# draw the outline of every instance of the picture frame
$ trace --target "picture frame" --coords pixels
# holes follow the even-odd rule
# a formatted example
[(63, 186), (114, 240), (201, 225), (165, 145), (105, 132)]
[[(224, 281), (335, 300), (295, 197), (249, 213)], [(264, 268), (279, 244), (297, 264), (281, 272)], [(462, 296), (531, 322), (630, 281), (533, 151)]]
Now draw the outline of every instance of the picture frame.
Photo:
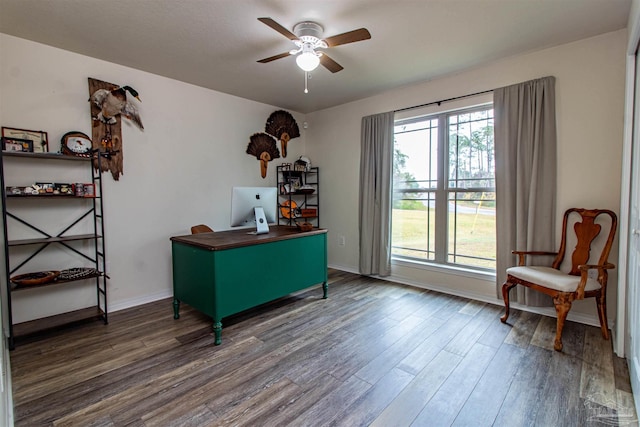
[(42, 153), (49, 152), (48, 137), (47, 132), (7, 127), (2, 126), (1, 129), (1, 136), (5, 138), (28, 140), (32, 142), (30, 152)]
[(2, 151), (19, 152), (33, 152), (33, 141), (31, 140), (16, 138), (2, 137)]
[(289, 181), (290, 191), (293, 192), (297, 191), (302, 185), (300, 177), (291, 176), (289, 179)]

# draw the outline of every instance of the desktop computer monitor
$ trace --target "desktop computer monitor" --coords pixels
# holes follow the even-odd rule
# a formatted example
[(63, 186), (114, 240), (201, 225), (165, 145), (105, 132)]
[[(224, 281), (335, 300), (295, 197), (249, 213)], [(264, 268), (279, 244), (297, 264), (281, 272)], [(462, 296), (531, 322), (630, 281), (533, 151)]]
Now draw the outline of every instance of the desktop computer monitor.
[(277, 191), (276, 187), (233, 187), (232, 191), (231, 212), (231, 226), (234, 227), (255, 225), (257, 234), (268, 233), (268, 224), (272, 224), (276, 223), (277, 217)]

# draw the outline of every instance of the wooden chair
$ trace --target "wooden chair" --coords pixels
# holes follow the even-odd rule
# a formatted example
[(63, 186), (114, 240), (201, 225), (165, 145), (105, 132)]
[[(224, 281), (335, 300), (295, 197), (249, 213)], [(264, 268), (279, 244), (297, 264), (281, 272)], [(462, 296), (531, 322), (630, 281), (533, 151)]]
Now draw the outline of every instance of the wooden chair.
[(199, 224), (191, 227), (191, 232), (192, 234), (203, 233), (212, 232), (215, 230), (213, 230), (208, 226), (203, 224)]
[[(564, 215), (560, 248), (558, 252), (522, 251), (512, 251), (519, 256), (518, 266), (506, 269), (507, 277), (502, 289), (506, 312), (500, 319), (505, 324), (509, 315), (509, 291), (518, 284), (543, 293), (552, 297), (557, 315), (557, 327), (554, 348), (557, 352), (562, 350), (561, 336), (565, 320), (574, 300), (580, 300), (586, 297), (595, 297), (603, 339), (609, 340), (606, 307), (606, 291), (608, 272), (614, 265), (607, 261), (617, 228), (617, 217), (611, 210), (592, 210), (572, 208), (566, 211)], [(556, 257), (550, 267), (538, 266), (525, 266), (525, 255), (551, 255)], [(575, 247), (570, 257), (565, 260), (565, 253)], [(573, 222), (573, 234), (567, 225)], [(600, 235), (602, 227), (609, 231)], [(601, 224), (595, 222), (601, 214), (600, 220)], [(598, 263), (589, 264), (590, 259)], [(595, 273), (592, 279), (589, 271)]]

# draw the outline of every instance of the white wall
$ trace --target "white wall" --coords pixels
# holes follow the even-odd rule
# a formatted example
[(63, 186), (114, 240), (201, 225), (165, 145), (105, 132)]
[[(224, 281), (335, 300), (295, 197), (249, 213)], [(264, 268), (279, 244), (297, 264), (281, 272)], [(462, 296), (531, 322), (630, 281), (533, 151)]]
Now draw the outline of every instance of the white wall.
[[(270, 163), (266, 180), (260, 177), (259, 161), (245, 153), (251, 134), (262, 131), (269, 114), (278, 108), (198, 87), (144, 72), (6, 35), (0, 34), (0, 94), (0, 125), (12, 127), (48, 131), (51, 152), (59, 150), (61, 136), (68, 131), (77, 130), (91, 135), (88, 83), (89, 77), (117, 84), (127, 84), (137, 89), (143, 102), (138, 104), (145, 131), (140, 131), (125, 120), (123, 127), (124, 174), (117, 183), (109, 174), (104, 176), (105, 221), (109, 285), (109, 303), (112, 310), (172, 295), (170, 237), (189, 233), (190, 225), (206, 223), (216, 230), (229, 229), (231, 188), (235, 185), (275, 186), (275, 166), (284, 160), (279, 158)], [(91, 304), (96, 291), (83, 292), (74, 286), (66, 289), (51, 288), (44, 299), (42, 290), (22, 292), (14, 298), (14, 319), (18, 322)], [(303, 116), (292, 111), (299, 124), (302, 136), (290, 142), (286, 161), (292, 162), (304, 152)], [(38, 171), (22, 169), (6, 172), (16, 185), (29, 185)]]
[[(54, 150), (61, 135), (72, 129), (90, 133), (87, 77), (136, 87), (144, 101), (139, 107), (146, 131), (142, 132), (126, 123), (123, 130), (124, 150), (124, 174), (118, 183), (106, 176), (105, 187), (110, 304), (113, 309), (171, 295), (170, 236), (186, 233), (191, 224), (206, 222), (216, 229), (228, 228), (231, 185), (274, 185), (277, 160), (271, 163), (267, 179), (261, 180), (257, 161), (244, 153), (250, 135), (263, 129), (266, 118), (276, 108), (5, 35), (0, 35), (3, 60), (0, 64), (0, 123), (6, 126), (47, 130)], [(329, 229), (329, 261), (332, 266), (351, 271), (358, 270), (358, 191), (360, 120), (364, 116), (498, 87), (548, 75), (556, 76), (559, 157), (558, 216), (569, 206), (603, 207), (615, 210), (619, 207), (626, 31), (622, 30), (581, 41), (502, 60), (458, 74), (402, 88), (348, 104), (303, 116), (293, 113), (299, 124), (308, 121), (308, 130), (301, 129), (302, 137), (290, 143), (289, 162), (306, 153), (321, 170), (322, 201), (321, 226)], [(395, 265), (392, 278), (421, 286), (445, 287), (454, 292), (496, 302), (495, 287), (492, 281)], [(20, 321), (42, 315), (43, 305), (26, 301), (19, 309)], [(593, 316), (592, 301), (575, 303), (572, 314)], [(610, 275), (609, 314), (615, 313), (615, 289), (617, 273)], [(78, 295), (68, 298), (60, 291), (54, 304), (46, 304), (48, 310), (58, 310)], [(345, 246), (338, 246), (338, 236), (345, 236)], [(610, 257), (616, 263), (617, 251)]]
[[(621, 30), (585, 40), (501, 60), (464, 72), (387, 92), (373, 97), (307, 115), (308, 129), (308, 153), (314, 163), (322, 166), (322, 176), (323, 200), (323, 226), (329, 229), (329, 261), (331, 265), (351, 271), (358, 271), (358, 188), (360, 141), (360, 121), (363, 116), (412, 106), (495, 88), (550, 75), (556, 76), (556, 99), (558, 130), (558, 219), (568, 207), (607, 208), (617, 211), (619, 207), (621, 152), (622, 148), (626, 30)], [(451, 292), (497, 302), (494, 281), (395, 265), (392, 269), (392, 279), (433, 288), (447, 287)], [(597, 323), (594, 301), (575, 302), (570, 317)], [(608, 293), (609, 317), (615, 316), (617, 273), (613, 272), (609, 280), (610, 288)], [(345, 236), (346, 246), (338, 246), (338, 236)], [(611, 261), (617, 263), (617, 249), (613, 250)]]

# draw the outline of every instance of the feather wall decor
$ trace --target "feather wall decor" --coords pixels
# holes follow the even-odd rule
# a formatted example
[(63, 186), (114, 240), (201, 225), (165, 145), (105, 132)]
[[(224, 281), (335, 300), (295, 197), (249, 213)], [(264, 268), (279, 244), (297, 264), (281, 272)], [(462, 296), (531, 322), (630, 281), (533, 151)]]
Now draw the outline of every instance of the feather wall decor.
[(281, 141), (281, 151), (282, 157), (287, 157), (287, 145), (291, 138), (292, 139), (300, 136), (299, 128), (294, 118), (289, 112), (283, 110), (279, 110), (272, 113), (267, 120), (265, 127), (265, 132)]
[(267, 172), (268, 162), (276, 158), (280, 157), (275, 141), (271, 136), (265, 133), (256, 133), (250, 137), (250, 141), (245, 153), (255, 156), (260, 162), (261, 175), (263, 179), (266, 177)]
[[(102, 90), (110, 92), (118, 89), (117, 85), (88, 77), (89, 98), (92, 127), (92, 148), (108, 153), (108, 157), (100, 158), (100, 166), (103, 172), (110, 171), (114, 180), (118, 181), (123, 172), (123, 148), (122, 139), (121, 120), (116, 120), (115, 123), (108, 123), (97, 118), (103, 109), (92, 99), (92, 96)], [(94, 159), (94, 168), (98, 169), (98, 160)]]

